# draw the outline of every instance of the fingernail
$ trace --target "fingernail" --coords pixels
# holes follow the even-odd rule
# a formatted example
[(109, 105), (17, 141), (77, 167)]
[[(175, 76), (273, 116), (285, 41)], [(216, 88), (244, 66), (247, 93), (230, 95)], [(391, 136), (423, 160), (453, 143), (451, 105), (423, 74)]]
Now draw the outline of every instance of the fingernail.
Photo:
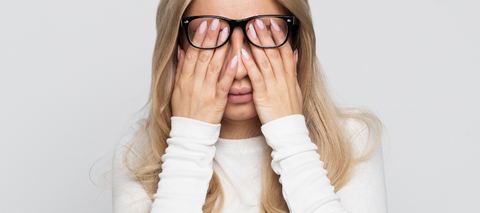
[(246, 50), (242, 48), (242, 50), (241, 50), (243, 58), (247, 60), (250, 58)]
[(226, 41), (226, 40), (228, 36), (228, 32), (229, 34), (228, 29), (228, 27), (225, 27), (222, 31), (221, 36), (221, 40), (222, 42)]
[(257, 26), (261, 29), (264, 29), (265, 27), (265, 26), (262, 20), (258, 19), (256, 19)]
[(231, 68), (235, 68), (235, 67), (237, 64), (237, 56), (236, 56), (232, 59), (231, 64)]
[(270, 19), (272, 25), (275, 31), (280, 31), (280, 28), (278, 24), (272, 19)]
[(177, 45), (177, 61), (179, 61), (180, 55), (180, 45)]
[(203, 34), (205, 31), (207, 24), (207, 22), (205, 21), (203, 21), (200, 26), (199, 29), (199, 34)]
[(295, 58), (295, 63), (297, 66), (298, 60), (298, 50), (297, 48), (294, 52)]
[(257, 38), (257, 36), (253, 25), (251, 23), (249, 26), (249, 30), (251, 35), (253, 38)]
[(218, 26), (219, 22), (219, 20), (218, 19), (214, 19), (211, 24), (211, 30), (216, 30)]

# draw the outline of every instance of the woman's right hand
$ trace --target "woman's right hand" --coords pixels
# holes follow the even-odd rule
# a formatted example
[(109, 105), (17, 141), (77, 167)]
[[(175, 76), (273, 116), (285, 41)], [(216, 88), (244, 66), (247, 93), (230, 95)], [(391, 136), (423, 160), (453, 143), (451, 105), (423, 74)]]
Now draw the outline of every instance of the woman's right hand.
[[(173, 116), (189, 118), (213, 124), (219, 124), (223, 116), (228, 99), (228, 95), (237, 69), (238, 60), (237, 56), (233, 57), (227, 66), (225, 74), (219, 79), (219, 75), (222, 69), (224, 62), (228, 44), (216, 49), (203, 50), (190, 46), (186, 53), (178, 47), (178, 64), (175, 77), (175, 84), (171, 102)], [(201, 24), (196, 31), (193, 41), (195, 44), (202, 43), (212, 46), (216, 43), (223, 43), (228, 36), (228, 29), (226, 26), (220, 33), (220, 28), (218, 20), (211, 22), (209, 27), (206, 21)]]

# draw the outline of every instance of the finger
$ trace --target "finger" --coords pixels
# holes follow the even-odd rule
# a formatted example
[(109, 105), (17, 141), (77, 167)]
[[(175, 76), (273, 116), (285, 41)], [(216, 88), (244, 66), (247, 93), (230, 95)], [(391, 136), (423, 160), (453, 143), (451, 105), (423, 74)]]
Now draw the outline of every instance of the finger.
[[(285, 44), (279, 47), (278, 48), (278, 52), (279, 50), (283, 63), (285, 72), (289, 74), (287, 75), (293, 78), (295, 75), (295, 59), (291, 46), (289, 42), (286, 42)], [(271, 26), (271, 32), (276, 44), (281, 44), (285, 39), (286, 35), (283, 31), (283, 30), (274, 19), (270, 19)], [(286, 26), (283, 27), (286, 28)]]
[[(194, 75), (196, 80), (195, 80), (200, 86), (204, 83), (208, 66), (213, 54), (214, 54), (215, 49), (204, 49), (200, 50), (196, 65), (195, 66), (195, 70)], [(203, 41), (201, 46), (204, 47), (212, 47), (216, 46), (219, 31), (220, 27), (220, 23), (219, 19), (213, 19), (209, 24), (207, 29), (206, 30), (206, 36)]]
[[(196, 65), (199, 52), (199, 49), (191, 46), (187, 50), (185, 54), (185, 60), (183, 65), (183, 69), (180, 75), (180, 79), (190, 79), (192, 76), (194, 72), (195, 65)], [(202, 44), (206, 34), (205, 32), (207, 27), (207, 22), (203, 21), (197, 29), (193, 38), (192, 41), (195, 44)]]
[[(264, 51), (272, 67), (275, 77), (278, 81), (282, 81), (284, 78), (284, 67), (283, 63), (282, 58), (278, 49), (276, 48), (265, 48)], [(270, 26), (266, 26), (263, 19), (256, 19), (255, 22), (256, 27), (255, 27), (261, 46), (276, 46), (276, 44), (272, 37), (274, 32), (272, 32), (272, 27), (270, 23)], [(269, 23), (271, 19), (264, 19)]]
[(216, 95), (217, 100), (221, 100), (224, 101), (228, 98), (228, 94), (230, 90), (232, 83), (237, 71), (238, 63), (238, 57), (234, 56), (230, 62), (223, 77), (218, 84)]
[(185, 57), (185, 52), (182, 50), (181, 49), (179, 45), (177, 48), (177, 53), (178, 63), (175, 76), (175, 84), (174, 84), (176, 87), (179, 77), (180, 79), (180, 74), (182, 70)]
[[(211, 61), (210, 62), (208, 66), (208, 72), (205, 78), (205, 84), (206, 86), (211, 88), (215, 88), (219, 79), (219, 75), (222, 69), (223, 64), (225, 59), (226, 52), (228, 48), (228, 43), (223, 46), (219, 48), (216, 49)], [(224, 27), (220, 33), (217, 43), (221, 43), (225, 42), (229, 34), (228, 27)]]
[[(269, 60), (265, 53), (263, 48), (259, 48), (255, 46), (251, 43), (250, 45), (254, 60), (256, 61), (257, 66), (261, 72), (262, 75), (265, 83), (267, 86), (272, 84), (272, 83), (276, 82), (276, 79), (273, 72), (270, 61)], [(254, 43), (259, 44), (259, 40), (258, 36), (257, 29), (253, 24), (250, 24), (248, 28), (248, 32), (247, 34), (250, 40)]]
[(254, 89), (255, 93), (264, 94), (266, 89), (266, 86), (262, 74), (255, 63), (253, 59), (244, 48), (241, 50), (242, 54), (242, 62), (244, 65), (248, 73), (248, 75), (252, 83), (253, 91)]

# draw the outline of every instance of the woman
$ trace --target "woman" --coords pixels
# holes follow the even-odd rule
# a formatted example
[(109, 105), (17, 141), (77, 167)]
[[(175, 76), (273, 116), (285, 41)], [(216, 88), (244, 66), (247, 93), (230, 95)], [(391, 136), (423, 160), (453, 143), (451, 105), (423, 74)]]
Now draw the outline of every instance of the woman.
[(334, 104), (328, 94), (316, 60), (314, 31), (307, 0), (162, 0), (157, 10), (157, 37), (154, 54), (150, 99), (148, 104), (149, 116), (132, 127), (123, 138), (115, 154), (113, 181), (114, 212), (371, 212), (386, 212), (386, 204), (381, 149), (379, 145), (381, 123), (371, 114), (357, 110), (341, 109)]

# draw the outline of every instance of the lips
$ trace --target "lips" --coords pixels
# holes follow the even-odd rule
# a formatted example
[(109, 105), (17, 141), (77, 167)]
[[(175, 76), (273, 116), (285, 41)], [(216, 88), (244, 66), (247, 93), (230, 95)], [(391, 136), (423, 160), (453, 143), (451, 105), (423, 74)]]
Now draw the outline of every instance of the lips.
[(229, 92), (229, 95), (234, 95), (245, 94), (252, 93), (252, 88), (246, 87), (238, 88), (232, 87)]

